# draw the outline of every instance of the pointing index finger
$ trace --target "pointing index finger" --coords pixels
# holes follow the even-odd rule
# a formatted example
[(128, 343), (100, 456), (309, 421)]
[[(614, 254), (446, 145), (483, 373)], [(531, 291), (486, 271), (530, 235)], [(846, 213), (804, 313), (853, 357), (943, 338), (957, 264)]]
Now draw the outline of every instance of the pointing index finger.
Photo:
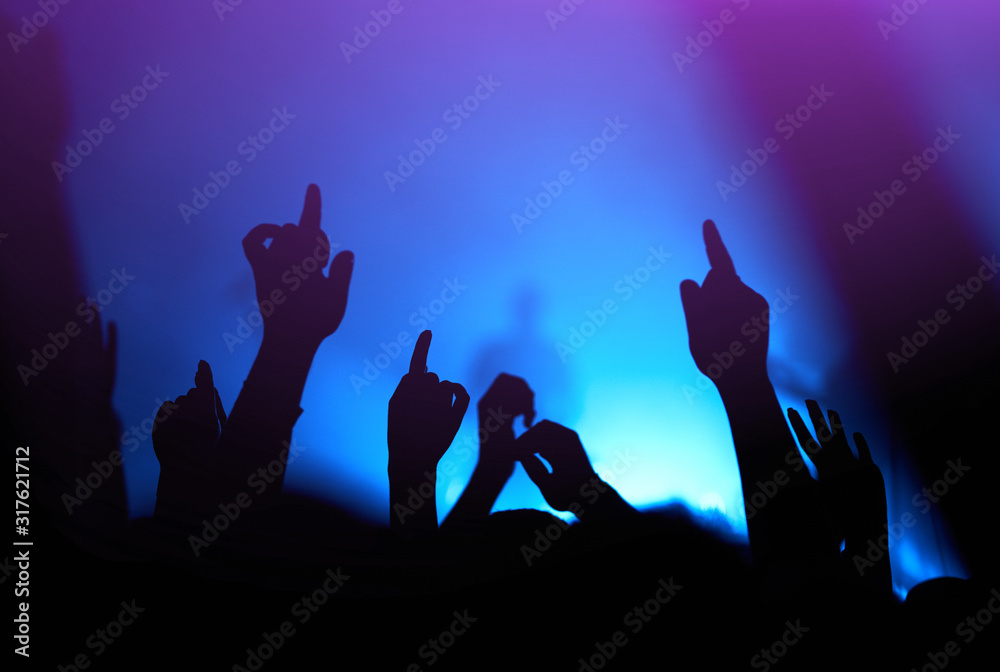
[(410, 364), (409, 373), (420, 375), (425, 373), (427, 369), (427, 358), (432, 335), (431, 330), (425, 330), (419, 336), (415, 345)]
[(317, 185), (311, 184), (307, 187), (307, 191), (303, 208), (299, 223), (300, 228), (307, 231), (317, 231), (320, 229), (321, 211), (321, 202), (320, 191)]
[(246, 256), (252, 267), (254, 267), (263, 259), (266, 254), (268, 249), (264, 245), (267, 239), (273, 239), (281, 230), (280, 226), (273, 224), (260, 224), (247, 233), (242, 242), (243, 248)]
[(201, 389), (210, 389), (214, 387), (214, 380), (212, 371), (209, 364), (204, 360), (200, 360), (198, 366), (197, 372), (195, 376), (195, 387)]
[(705, 220), (703, 227), (703, 235), (711, 268), (718, 273), (736, 275), (734, 265), (730, 256), (724, 244), (715, 224), (712, 220)]

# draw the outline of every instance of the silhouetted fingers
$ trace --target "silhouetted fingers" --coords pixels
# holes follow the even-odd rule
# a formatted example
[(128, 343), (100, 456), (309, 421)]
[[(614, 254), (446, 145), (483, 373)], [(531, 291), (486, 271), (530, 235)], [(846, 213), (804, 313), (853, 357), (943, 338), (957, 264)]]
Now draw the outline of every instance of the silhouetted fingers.
[(513, 411), (515, 415), (520, 414), (524, 416), (525, 426), (530, 427), (535, 417), (534, 396), (534, 392), (523, 378), (511, 376), (511, 382), (514, 402)]
[(196, 390), (199, 397), (199, 402), (205, 406), (205, 410), (214, 405), (215, 415), (224, 423), (226, 415), (221, 403), (217, 390), (214, 384), (214, 376), (210, 366), (205, 360), (200, 360), (195, 379)]
[(471, 398), (465, 388), (461, 384), (445, 380), (447, 381), (441, 381), (440, 386), (447, 390), (456, 397), (451, 409), (452, 419), (456, 428), (460, 425), (468, 408)]
[(212, 371), (209, 364), (204, 360), (199, 360), (198, 369), (195, 376), (195, 386), (200, 390), (206, 390), (214, 388), (214, 379)]
[(417, 375), (425, 373), (427, 369), (427, 358), (432, 335), (431, 330), (425, 330), (420, 334), (414, 347), (409, 369), (409, 373)]
[(519, 458), (525, 470), (533, 482), (541, 489), (542, 489), (551, 475), (548, 471), (543, 462), (535, 455), (531, 453), (524, 453)]
[(849, 445), (844, 427), (838, 412), (832, 409), (828, 410), (829, 428), (832, 434), (832, 445), (836, 448), (837, 454), (844, 459), (853, 461), (854, 457)]
[(307, 189), (303, 208), (299, 223), (299, 227), (305, 232), (314, 232), (319, 231), (321, 218), (321, 199), (319, 187), (314, 184), (310, 184)]
[(557, 423), (547, 420), (542, 420), (526, 431), (518, 440), (523, 445), (519, 452), (539, 454), (555, 466), (566, 453), (565, 449), (578, 439), (575, 432)]
[(806, 403), (808, 412), (814, 426), (817, 440), (822, 443), (828, 442), (832, 435), (829, 427), (828, 427), (819, 404), (814, 400), (807, 400)]
[(281, 270), (287, 270), (292, 262), (302, 263), (302, 254), (305, 250), (302, 240), (304, 236), (300, 235), (301, 229), (294, 223), (286, 223), (274, 234), (272, 242), (267, 248), (272, 258), (279, 260), (285, 268)]
[[(535, 425), (530, 431), (525, 433), (522, 438), (526, 438), (532, 441), (537, 441), (550, 440), (558, 433), (560, 429), (566, 429), (559, 424), (549, 420), (542, 420)], [(537, 452), (536, 449), (531, 452)]]
[(524, 415), (526, 426), (530, 427), (535, 418), (534, 393), (525, 379), (505, 373), (500, 373), (480, 401), (481, 408), (496, 406), (498, 411), (500, 407), (506, 407), (507, 411), (514, 416)]
[(516, 451), (520, 459), (524, 457), (538, 452), (543, 443), (544, 425), (549, 421), (543, 420), (523, 433), (516, 441)]
[(349, 288), (354, 266), (355, 258), (353, 252), (349, 251), (343, 251), (336, 255), (330, 267), (328, 275), (329, 281), (333, 283), (339, 290), (341, 287), (344, 295), (343, 299), (346, 304), (346, 295)]
[(269, 239), (275, 238), (281, 230), (280, 226), (273, 224), (260, 224), (247, 233), (242, 242), (244, 252), (252, 268), (255, 268), (264, 258), (268, 250), (265, 246), (265, 242)]
[(166, 401), (162, 403), (154, 417), (155, 423), (154, 421), (151, 433), (155, 437), (158, 433), (161, 435), (166, 431), (164, 427), (165, 422), (177, 408), (177, 402)]
[(861, 433), (854, 433), (853, 437), (858, 450), (858, 457), (861, 462), (867, 464), (874, 464), (870, 450), (866, 440)]
[(834, 433), (839, 434), (843, 434), (843, 425), (838, 412), (832, 409), (828, 410), (828, 417), (830, 424), (830, 430)]
[(798, 412), (794, 409), (789, 408), (788, 411), (788, 417), (801, 447), (807, 454), (814, 458), (820, 449)]
[[(178, 398), (178, 400), (182, 399), (191, 399), (196, 401), (194, 402), (200, 401), (202, 391), (195, 387), (196, 388), (189, 388), (186, 394)], [(180, 401), (177, 402), (180, 403)]]
[(315, 233), (315, 237), (310, 240), (310, 245), (314, 240), (317, 245), (313, 250), (313, 255), (319, 264), (319, 269), (324, 269), (329, 261), (331, 252), (331, 246), (327, 236), (321, 229)]
[(194, 379), (195, 383), (195, 387), (188, 391), (188, 396), (196, 400), (199, 415), (206, 416), (214, 410), (214, 378), (209, 364), (204, 360), (200, 360), (196, 374)]
[(712, 220), (706, 220), (703, 225), (703, 235), (707, 253), (711, 269), (721, 274), (736, 276), (734, 265), (718, 231), (715, 224)]
[(532, 425), (536, 416), (536, 413), (532, 404), (531, 410), (524, 413), (524, 421), (525, 427), (530, 428)]
[(174, 399), (171, 418), (177, 422), (172, 425), (176, 427), (177, 423), (183, 424), (184, 422), (189, 421), (194, 413), (193, 408), (194, 404), (189, 403), (188, 396), (194, 388), (185, 395), (181, 395)]
[(693, 329), (697, 329), (697, 317), (700, 306), (699, 302), (701, 289), (697, 282), (687, 279), (680, 284), (680, 292), (682, 305), (686, 320), (689, 337)]

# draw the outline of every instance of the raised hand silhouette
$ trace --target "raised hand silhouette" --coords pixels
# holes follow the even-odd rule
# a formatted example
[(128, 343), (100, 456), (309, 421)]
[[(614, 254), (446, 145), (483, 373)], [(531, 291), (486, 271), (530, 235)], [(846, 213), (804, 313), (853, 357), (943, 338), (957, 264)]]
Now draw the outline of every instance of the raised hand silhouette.
[(863, 557), (869, 540), (876, 540), (883, 534), (888, 518), (886, 493), (883, 475), (873, 460), (868, 444), (861, 433), (854, 433), (853, 437), (858, 450), (857, 459), (852, 453), (839, 414), (833, 410), (828, 410), (829, 426), (824, 418), (819, 404), (813, 400), (806, 400), (807, 409), (815, 430), (815, 439), (796, 409), (788, 409), (789, 420), (803, 450), (809, 455), (817, 470), (820, 491), (824, 504), (836, 523), (838, 540), (845, 539), (844, 562), (846, 575), (858, 578), (871, 577), (869, 581), (884, 597), (892, 596), (891, 570), (887, 557), (873, 569), (864, 564), (859, 568), (851, 565), (851, 558), (859, 554)]
[[(521, 461), (527, 473), (539, 488), (549, 505), (558, 510), (569, 511), (581, 501), (580, 490), (593, 480), (598, 478), (576, 432), (554, 422), (543, 420), (519, 438), (518, 448), (521, 452)], [(552, 466), (551, 474), (540, 459), (539, 455)]]
[(152, 436), (154, 451), (160, 464), (160, 474), (157, 491), (157, 500), (154, 516), (184, 522), (196, 521), (203, 504), (210, 504), (218, 485), (215, 467), (215, 448), (227, 418), (220, 396), (214, 385), (213, 375), (209, 364), (202, 360), (195, 375), (195, 387), (188, 390), (187, 394), (162, 404), (156, 415)]
[(403, 376), (389, 402), (388, 440), (390, 452), (390, 461), (398, 461), (423, 467), (435, 466), (449, 446), (457, 433), (471, 399), (462, 385), (445, 380), (440, 382), (436, 373), (427, 371), (427, 358), (432, 335), (428, 329), (420, 334), (414, 348), (408, 373)]
[[(265, 336), (317, 345), (338, 328), (344, 316), (354, 261), (353, 253), (345, 250), (334, 257), (327, 276), (323, 274), (330, 256), (330, 245), (327, 235), (320, 229), (321, 209), (320, 189), (312, 183), (308, 186), (299, 225), (260, 224), (250, 231), (243, 240), (243, 249), (254, 273), (257, 300), (262, 309)], [(264, 310), (264, 306), (270, 306), (274, 310)], [(264, 246), (269, 238), (271, 246)]]
[(838, 412), (832, 409), (828, 411), (829, 425), (823, 416), (821, 408), (816, 401), (807, 399), (806, 403), (808, 412), (816, 433), (816, 439), (812, 435), (798, 412), (792, 408), (788, 409), (789, 419), (801, 446), (816, 466), (820, 480), (837, 478), (846, 474), (856, 475), (862, 472), (867, 472), (866, 477), (873, 486), (884, 495), (884, 482), (880, 471), (874, 463), (866, 441), (861, 433), (853, 434), (859, 457), (854, 457), (849, 445)]
[(518, 458), (514, 432), (514, 420), (523, 415), (525, 427), (530, 427), (535, 418), (534, 393), (524, 379), (501, 372), (493, 382), (490, 387), (477, 404), (480, 446), (478, 463), (463, 493), (446, 518), (445, 525), (450, 526), (456, 523), (480, 522), (488, 516), (507, 481), (511, 476)]
[(212, 450), (226, 421), (226, 414), (217, 390), (214, 386), (214, 378), (209, 364), (203, 360), (199, 362), (194, 380), (195, 386), (172, 402), (168, 401), (162, 404), (157, 415), (152, 434), (155, 453), (162, 469), (206, 459)]
[[(234, 480), (239, 481), (276, 460), (282, 461), (287, 458), (293, 428), (302, 411), (299, 406), (313, 359), (323, 340), (336, 331), (344, 317), (354, 262), (353, 252), (345, 251), (336, 255), (324, 275), (331, 247), (325, 233), (320, 229), (321, 205), (319, 188), (313, 184), (308, 187), (299, 225), (260, 224), (243, 239), (243, 247), (254, 274), (257, 299), (265, 322), (260, 349), (232, 410), (219, 442), (220, 463)], [(280, 495), (285, 475), (284, 470), (262, 497), (270, 502)]]
[(767, 582), (765, 590), (775, 596), (793, 596), (813, 580), (825, 580), (838, 569), (837, 547), (825, 532), (826, 526), (817, 524), (825, 514), (815, 483), (805, 470), (787, 473), (786, 455), (796, 452), (795, 444), (767, 372), (767, 331), (744, 334), (742, 326), (756, 318), (766, 321), (769, 309), (766, 300), (740, 280), (732, 260), (714, 223), (709, 219), (702, 224), (705, 246), (711, 268), (701, 286), (688, 279), (679, 286), (689, 334), (690, 350), (699, 369), (716, 383), (730, 422), (744, 496), (748, 502), (778, 474), (785, 483), (777, 492), (765, 493), (765, 506), (746, 509), (749, 538), (755, 564)]
[(485, 431), (485, 440), (481, 442), (480, 460), (487, 459), (491, 461), (509, 461), (512, 465), (518, 458), (513, 450), (514, 434), (514, 420), (522, 415), (525, 428), (530, 428), (535, 419), (534, 393), (525, 380), (519, 377), (500, 373), (477, 404), (480, 429)]
[[(766, 319), (769, 306), (765, 299), (741, 281), (714, 222), (706, 220), (703, 225), (703, 236), (711, 268), (701, 286), (692, 280), (685, 280), (680, 284), (681, 297), (687, 323), (690, 350), (699, 370), (718, 385), (741, 384), (748, 380), (758, 380), (767, 375), (766, 365), (768, 344), (767, 331), (753, 340), (741, 331), (743, 325), (754, 318)], [(724, 366), (728, 360), (731, 366)]]
[[(576, 432), (554, 422), (543, 420), (524, 433), (517, 441), (517, 448), (522, 463), (529, 476), (538, 487), (548, 504), (558, 510), (571, 512), (582, 521), (624, 515), (635, 512), (615, 491), (596, 474)], [(551, 473), (538, 456), (544, 458), (552, 467)]]
[(459, 429), (471, 399), (462, 385), (445, 380), (441, 382), (436, 374), (427, 371), (427, 360), (432, 334), (428, 329), (418, 336), (411, 359), (409, 372), (403, 376), (389, 402), (387, 439), (389, 456), (388, 467), (393, 514), (391, 518), (393, 527), (399, 529), (405, 524), (408, 530), (426, 531), (437, 528), (436, 506), (433, 493), (428, 497), (422, 497), (422, 505), (413, 511), (414, 517), (408, 522), (404, 503), (409, 497), (408, 488), (420, 484), (433, 489), (436, 479), (437, 463), (447, 450)]

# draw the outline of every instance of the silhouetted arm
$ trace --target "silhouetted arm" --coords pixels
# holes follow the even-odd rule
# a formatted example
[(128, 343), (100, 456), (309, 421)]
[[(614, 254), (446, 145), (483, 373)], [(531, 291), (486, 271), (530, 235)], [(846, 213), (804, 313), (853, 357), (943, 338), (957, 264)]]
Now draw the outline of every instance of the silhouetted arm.
[[(219, 442), (218, 456), (235, 479), (245, 479), (275, 459), (283, 464), (287, 461), (292, 429), (302, 411), (299, 405), (313, 359), (322, 341), (338, 328), (345, 312), (354, 259), (352, 252), (342, 252), (334, 258), (326, 275), (324, 271), (329, 260), (330, 243), (320, 227), (321, 209), (320, 193), (317, 185), (309, 185), (299, 225), (260, 224), (243, 239), (243, 247), (254, 274), (257, 298), (264, 318), (264, 333), (260, 350), (231, 412)], [(269, 488), (265, 496), (271, 497), (280, 492), (284, 475), (283, 469), (277, 483)]]
[(820, 492), (824, 503), (838, 526), (836, 541), (845, 540), (845, 549), (841, 555), (844, 575), (848, 581), (860, 583), (871, 597), (888, 598), (893, 597), (891, 566), (889, 554), (883, 554), (874, 562), (867, 557), (869, 541), (877, 541), (885, 532), (888, 520), (887, 503), (884, 480), (880, 470), (874, 462), (865, 438), (859, 432), (853, 435), (858, 451), (857, 459), (852, 453), (839, 414), (829, 409), (829, 427), (824, 419), (819, 404), (813, 400), (805, 400), (816, 434), (815, 440), (798, 413), (793, 409), (788, 410), (789, 418), (800, 444), (817, 468)]
[(488, 517), (502, 490), (512, 474), (517, 460), (513, 423), (517, 416), (523, 415), (526, 427), (530, 427), (534, 417), (534, 394), (524, 379), (502, 373), (494, 381), (477, 405), (480, 446), (478, 462), (467, 486), (443, 523), (443, 528), (480, 522)]
[(154, 516), (157, 520), (195, 524), (228, 494), (214, 466), (215, 455), (221, 427), (226, 425), (226, 414), (214, 382), (212, 371), (207, 362), (200, 360), (194, 381), (196, 386), (173, 401), (164, 402), (158, 410), (152, 432), (153, 448), (160, 465)]
[[(539, 488), (549, 505), (558, 510), (572, 512), (581, 522), (606, 521), (636, 514), (635, 510), (609, 485), (600, 478), (594, 470), (576, 432), (554, 422), (543, 420), (523, 434), (518, 440), (517, 450), (527, 473)], [(551, 474), (538, 456), (544, 458), (552, 467)]]
[[(792, 589), (796, 582), (786, 581), (792, 573), (811, 574), (829, 572), (837, 549), (828, 543), (821, 505), (815, 483), (806, 471), (792, 471), (786, 458), (798, 452), (767, 372), (767, 331), (744, 329), (755, 319), (767, 322), (769, 307), (765, 299), (741, 282), (713, 221), (704, 222), (704, 237), (711, 268), (702, 285), (686, 279), (680, 289), (688, 328), (690, 348), (698, 368), (715, 382), (727, 411), (739, 467), (744, 499), (751, 504), (758, 492), (764, 503), (747, 516), (750, 544), (756, 566), (763, 571), (767, 585)], [(728, 369), (721, 366), (720, 361), (731, 363)]]
[[(770, 499), (748, 519), (748, 529), (754, 554), (774, 553), (780, 555), (788, 545), (798, 548), (800, 531), (812, 536), (812, 530), (801, 530), (815, 525), (817, 511), (795, 510), (798, 506), (790, 504), (792, 499), (802, 505), (819, 509), (820, 503), (814, 483), (806, 470), (797, 472), (789, 468), (786, 456), (797, 453), (795, 442), (789, 430), (773, 387), (767, 377), (758, 380), (746, 379), (735, 385), (720, 385), (719, 389), (729, 420), (739, 467), (744, 498), (753, 506), (751, 499), (758, 491)], [(770, 482), (775, 484), (778, 493), (770, 496), (767, 492)]]
[(390, 528), (398, 535), (407, 537), (438, 530), (436, 505), (436, 472), (438, 462), (450, 445), (459, 429), (471, 399), (461, 384), (438, 380), (438, 375), (427, 371), (427, 358), (432, 332), (424, 331), (418, 337), (411, 360), (409, 372), (404, 375), (389, 402), (387, 438), (389, 456), (388, 469), (390, 492)]

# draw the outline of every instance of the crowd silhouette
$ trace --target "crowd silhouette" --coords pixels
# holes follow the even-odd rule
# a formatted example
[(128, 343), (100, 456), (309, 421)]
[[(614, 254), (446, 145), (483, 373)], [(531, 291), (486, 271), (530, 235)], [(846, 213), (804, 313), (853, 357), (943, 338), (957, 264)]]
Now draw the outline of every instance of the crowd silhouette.
[[(715, 384), (727, 412), (747, 510), (748, 546), (677, 504), (638, 510), (594, 471), (582, 438), (573, 429), (536, 416), (535, 400), (553, 392), (532, 386), (532, 371), (499, 371), (477, 405), (479, 458), (463, 493), (438, 526), (437, 470), (472, 402), (464, 386), (432, 370), (431, 331), (421, 332), (386, 410), (389, 494), (384, 525), (372, 525), (340, 507), (284, 490), (284, 478), (295, 455), (293, 429), (302, 412), (302, 396), (318, 347), (347, 319), (361, 319), (368, 307), (348, 305), (355, 256), (346, 250), (331, 258), (329, 240), (321, 225), (321, 190), (309, 184), (298, 224), (259, 224), (242, 241), (264, 322), (262, 343), (238, 396), (227, 410), (208, 361), (194, 363), (193, 388), (158, 408), (151, 437), (160, 470), (153, 516), (129, 516), (122, 465), (121, 427), (112, 404), (119, 336), (115, 323), (104, 324), (97, 305), (88, 305), (84, 327), (27, 387), (5, 380), (3, 426), (11, 445), (32, 444), (33, 537), (39, 554), (32, 605), (38, 657), (60, 670), (190, 667), (235, 670), (322, 668), (424, 670), (772, 669), (995, 670), (1000, 592), (986, 578), (939, 578), (915, 586), (903, 601), (894, 592), (889, 553), (873, 553), (889, 526), (885, 480), (862, 433), (849, 434), (838, 413), (806, 399), (811, 429), (795, 409), (782, 409), (768, 373), (768, 333), (747, 340), (739, 327), (769, 310), (766, 299), (742, 282), (714, 221), (702, 224), (709, 271), (701, 283), (686, 279), (679, 287), (693, 361)], [(50, 174), (25, 169), (48, 159), (63, 130), (63, 108), (54, 84), (47, 111), (5, 109), (35, 135), (23, 141), (5, 127), (3, 210), (11, 215), (11, 241), (5, 244), (3, 310), (24, 319), (2, 330), (7, 360), (43, 341), (52, 315), (71, 314), (78, 303), (66, 221)], [(519, 463), (551, 508), (573, 515), (573, 522), (533, 509), (493, 511)], [(4, 70), (4, 86), (19, 100), (45, 100), (34, 83), (50, 81), (56, 65), (24, 55), (20, 77)], [(96, 648), (87, 636), (134, 597), (135, 624)], [(50, 270), (17, 265), (20, 241), (47, 239)], [(38, 315), (12, 280), (50, 272)], [(282, 279), (290, 269), (300, 281), (292, 293)], [(731, 365), (720, 374), (716, 365), (722, 353), (731, 353)], [(99, 488), (85, 480), (96, 469)]]
[[(951, 666), (977, 669), (994, 655), (986, 642), (956, 658), (925, 645), (930, 619), (946, 623), (991, 597), (978, 582), (942, 578), (917, 587), (903, 603), (894, 595), (888, 554), (868, 560), (868, 544), (887, 529), (885, 481), (862, 434), (854, 433), (855, 456), (839, 414), (806, 399), (812, 432), (794, 408), (785, 416), (767, 374), (768, 333), (751, 343), (740, 335), (740, 324), (769, 310), (766, 300), (743, 282), (714, 222), (702, 225), (709, 270), (702, 284), (686, 279), (680, 289), (693, 360), (715, 383), (729, 418), (748, 514), (749, 548), (704, 524), (679, 504), (639, 512), (595, 473), (580, 437), (571, 429), (535, 415), (535, 391), (527, 379), (500, 371), (477, 405), (479, 457), (467, 487), (438, 527), (436, 467), (455, 437), (471, 402), (465, 388), (430, 371), (432, 333), (422, 331), (387, 409), (389, 499), (385, 527), (372, 526), (328, 504), (283, 491), (304, 386), (318, 347), (345, 319), (354, 258), (348, 251), (329, 259), (318, 187), (309, 185), (299, 224), (257, 226), (242, 240), (260, 302), (270, 301), (260, 348), (239, 395), (227, 412), (208, 362), (198, 361), (192, 389), (160, 407), (151, 436), (160, 471), (153, 518), (129, 520), (120, 469), (75, 516), (53, 516), (62, 535), (99, 555), (144, 568), (155, 601), (188, 600), (200, 658), (230, 669), (257, 669), (273, 656), (294, 670), (323, 655), (353, 669), (603, 669), (656, 669), (682, 662), (711, 669), (844, 669), (924, 669), (944, 655)], [(64, 484), (117, 449), (117, 423), (111, 403), (118, 332), (91, 307), (89, 331), (71, 347), (86, 437), (71, 460), (44, 460)], [(532, 509), (493, 512), (495, 502), (519, 462), (552, 508), (573, 514), (575, 523)], [(247, 636), (239, 625), (274, 613), (266, 646), (218, 647), (215, 638)], [(280, 276), (310, 255), (320, 261), (295, 293), (281, 294)], [(176, 665), (196, 655), (190, 647), (161, 655)], [(722, 375), (712, 366), (724, 351), (737, 355)], [(312, 595), (284, 614), (281, 596)], [(292, 645), (290, 633), (310, 620), (317, 622)], [(290, 612), (292, 627), (282, 635), (276, 624)], [(128, 571), (114, 569), (118, 582), (138, 581)], [(267, 589), (268, 598), (256, 603), (244, 594)], [(802, 455), (816, 467), (817, 480), (804, 467)]]

